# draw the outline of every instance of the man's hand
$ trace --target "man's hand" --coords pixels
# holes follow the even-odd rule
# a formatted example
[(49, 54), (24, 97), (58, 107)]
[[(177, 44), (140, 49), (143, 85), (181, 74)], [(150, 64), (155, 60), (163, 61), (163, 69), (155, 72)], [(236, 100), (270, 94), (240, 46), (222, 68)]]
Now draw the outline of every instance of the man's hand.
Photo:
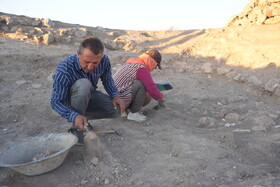
[(122, 99), (119, 98), (121, 97), (114, 97), (112, 100), (113, 105), (116, 110), (117, 108), (117, 103), (120, 107), (121, 111), (121, 113), (124, 112), (125, 108), (125, 105)]
[(76, 116), (76, 117), (74, 121), (74, 126), (75, 128), (80, 130), (82, 131), (86, 131), (85, 126), (88, 126), (88, 121), (86, 117), (81, 115), (80, 115)]

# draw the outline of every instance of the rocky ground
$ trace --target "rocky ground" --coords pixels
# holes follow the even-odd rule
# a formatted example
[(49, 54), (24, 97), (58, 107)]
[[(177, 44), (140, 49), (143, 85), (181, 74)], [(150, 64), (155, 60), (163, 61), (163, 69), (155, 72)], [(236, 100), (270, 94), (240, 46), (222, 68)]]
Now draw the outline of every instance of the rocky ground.
[[(113, 72), (128, 58), (137, 56), (147, 48), (158, 48), (163, 54), (163, 70), (153, 72), (155, 82), (170, 82), (174, 88), (164, 92), (168, 108), (164, 110), (156, 111), (152, 109), (156, 102), (154, 101), (142, 110), (150, 119), (142, 124), (122, 119), (108, 119), (89, 121), (98, 130), (116, 129), (121, 134), (99, 135), (104, 148), (104, 157), (94, 164), (83, 161), (83, 147), (77, 146), (72, 147), (68, 155), (60, 167), (42, 175), (29, 177), (5, 167), (0, 168), (0, 186), (137, 186), (141, 187), (164, 186), (255, 186), (280, 186), (280, 111), (279, 106), (280, 102), (279, 43), (279, 25), (264, 25), (245, 27), (234, 26), (214, 29), (178, 31), (173, 30), (163, 31), (124, 31), (101, 28), (86, 28), (79, 25), (70, 25), (59, 22), (48, 23), (49, 27), (37, 25), (31, 27), (37, 31), (36, 27), (52, 31), (53, 40), (49, 40), (32, 30), (30, 26), (21, 26), (11, 31), (12, 26), (4, 22), (0, 39), (0, 80), (1, 84), (0, 95), (0, 149), (22, 139), (47, 133), (66, 132), (70, 125), (67, 121), (56, 114), (49, 105), (52, 85), (51, 76), (59, 62), (76, 51), (78, 43), (84, 36), (95, 35), (102, 39), (106, 47), (106, 52), (111, 60)], [(14, 17), (14, 23), (22, 18)], [(16, 32), (20, 27), (22, 32)]]

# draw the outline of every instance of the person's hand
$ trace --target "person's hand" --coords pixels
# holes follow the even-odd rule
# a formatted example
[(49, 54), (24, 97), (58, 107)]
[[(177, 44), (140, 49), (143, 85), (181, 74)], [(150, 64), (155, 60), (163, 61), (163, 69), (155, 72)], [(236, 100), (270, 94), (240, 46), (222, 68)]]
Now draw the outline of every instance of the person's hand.
[(74, 121), (74, 126), (75, 128), (80, 130), (82, 131), (86, 131), (85, 125), (86, 126), (88, 126), (88, 121), (86, 117), (81, 115), (80, 115), (76, 116), (76, 117)]
[(125, 105), (122, 99), (119, 98), (121, 97), (114, 97), (112, 100), (113, 105), (115, 109), (117, 109), (117, 105), (119, 105), (121, 110), (120, 112), (122, 112), (120, 113), (124, 112), (125, 108)]
[(153, 109), (158, 110), (165, 109), (167, 106), (165, 100), (159, 100), (157, 105), (153, 107)]
[(160, 100), (162, 101), (158, 101), (158, 105), (159, 109), (163, 109), (167, 107), (165, 100)]

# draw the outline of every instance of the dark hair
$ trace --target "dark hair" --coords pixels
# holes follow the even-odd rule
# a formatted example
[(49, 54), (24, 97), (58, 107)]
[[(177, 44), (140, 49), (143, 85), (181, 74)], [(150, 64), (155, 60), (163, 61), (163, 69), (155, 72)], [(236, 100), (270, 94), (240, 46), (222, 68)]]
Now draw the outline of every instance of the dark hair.
[(78, 52), (79, 55), (82, 55), (84, 49), (86, 48), (90, 49), (90, 51), (96, 55), (97, 55), (104, 52), (104, 48), (103, 44), (100, 39), (99, 39), (96, 37), (88, 37), (84, 39), (81, 43), (79, 47), (77, 52)]

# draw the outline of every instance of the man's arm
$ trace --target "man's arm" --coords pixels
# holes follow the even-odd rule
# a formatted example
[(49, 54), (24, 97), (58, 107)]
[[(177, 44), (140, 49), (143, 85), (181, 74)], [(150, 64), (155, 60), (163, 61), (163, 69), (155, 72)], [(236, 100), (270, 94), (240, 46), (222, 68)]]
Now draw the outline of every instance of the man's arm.
[(67, 98), (70, 88), (69, 82), (66, 76), (61, 73), (62, 72), (56, 71), (56, 72), (53, 77), (53, 82), (54, 80), (52, 93), (51, 100), (51, 105), (53, 109), (57, 112), (63, 117), (67, 119), (69, 123), (70, 122), (73, 123), (78, 113), (74, 111), (65, 105), (65, 102)]

